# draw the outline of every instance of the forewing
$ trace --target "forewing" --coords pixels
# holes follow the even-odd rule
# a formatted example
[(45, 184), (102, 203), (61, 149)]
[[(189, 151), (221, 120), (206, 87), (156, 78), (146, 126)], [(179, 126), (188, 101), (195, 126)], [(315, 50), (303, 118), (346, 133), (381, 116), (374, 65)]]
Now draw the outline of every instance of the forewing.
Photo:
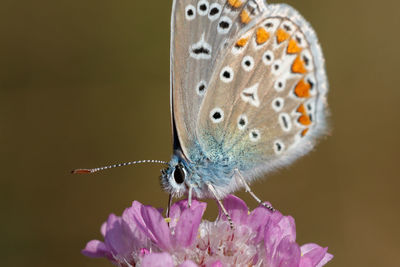
[(292, 8), (286, 5), (269, 5), (262, 19), (251, 29), (240, 32), (235, 41), (227, 50), (226, 54), (219, 60), (201, 108), (197, 127), (197, 131), (201, 145), (207, 156), (213, 161), (226, 160), (244, 172), (266, 171), (274, 167), (287, 164), (310, 150), (325, 127), (326, 101), (327, 84), (322, 53), (315, 34), (307, 22)]
[(241, 29), (247, 26), (252, 19), (263, 13), (265, 6), (263, 1), (225, 0), (208, 1), (204, 0), (175, 0), (173, 4), (171, 31), (171, 101), (172, 117), (174, 128), (174, 135), (186, 157), (191, 158), (189, 149), (196, 141), (196, 125), (200, 107), (206, 93), (209, 89), (210, 80), (218, 59), (225, 52), (227, 47)]

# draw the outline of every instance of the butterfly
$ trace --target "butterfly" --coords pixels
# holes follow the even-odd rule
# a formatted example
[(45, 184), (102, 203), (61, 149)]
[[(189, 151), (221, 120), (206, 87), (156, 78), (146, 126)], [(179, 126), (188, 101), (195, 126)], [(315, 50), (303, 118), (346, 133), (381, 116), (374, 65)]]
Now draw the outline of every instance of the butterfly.
[(220, 201), (224, 196), (244, 187), (257, 201), (261, 202), (250, 189), (249, 184), (255, 179), (275, 169), (289, 164), (312, 149), (318, 139), (325, 131), (327, 108), (326, 94), (328, 87), (322, 51), (314, 31), (306, 20), (291, 6), (284, 4), (269, 4), (261, 0), (173, 0), (171, 25), (171, 121), (174, 140), (172, 158), (160, 179), (163, 189), (175, 197), (187, 195), (190, 203), (192, 198), (214, 198)]
[(73, 173), (90, 173), (105, 169), (145, 162), (164, 163), (168, 165), (160, 177), (162, 188), (170, 194), (169, 204), (173, 197), (188, 196), (189, 206), (193, 198), (215, 198), (225, 214), (229, 218), (221, 202), (226, 195), (243, 188), (259, 203), (272, 210), (271, 206), (262, 202), (251, 190), (249, 184), (257, 178), (275, 169), (289, 164), (312, 149), (318, 138), (324, 134), (326, 129), (327, 102), (326, 97), (328, 86), (322, 51), (315, 33), (307, 21), (291, 6), (284, 4), (268, 4), (263, 0), (173, 0), (171, 25), (171, 54), (170, 58), (171, 74), (171, 120), (173, 135), (173, 155), (169, 163), (155, 160), (131, 162), (93, 169), (78, 169)]

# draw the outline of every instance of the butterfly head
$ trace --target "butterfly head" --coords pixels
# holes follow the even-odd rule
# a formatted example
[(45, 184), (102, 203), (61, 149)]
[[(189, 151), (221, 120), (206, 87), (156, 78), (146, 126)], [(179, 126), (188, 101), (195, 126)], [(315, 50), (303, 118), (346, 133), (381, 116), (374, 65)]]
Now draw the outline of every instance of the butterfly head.
[(170, 162), (167, 168), (162, 170), (162, 174), (160, 178), (161, 185), (165, 191), (176, 197), (180, 197), (186, 193), (189, 189), (189, 184), (188, 182), (190, 173), (191, 173), (184, 161), (175, 156), (174, 156)]

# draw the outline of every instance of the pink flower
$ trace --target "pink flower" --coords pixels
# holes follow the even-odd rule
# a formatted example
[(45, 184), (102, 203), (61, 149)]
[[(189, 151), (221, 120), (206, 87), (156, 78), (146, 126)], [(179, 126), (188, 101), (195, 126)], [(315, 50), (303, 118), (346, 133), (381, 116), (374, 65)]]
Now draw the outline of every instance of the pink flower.
[(101, 232), (104, 237), (104, 242), (92, 239), (81, 252), (88, 257), (105, 257), (115, 264), (121, 266), (178, 266), (182, 267), (205, 266), (215, 267), (230, 266), (261, 266), (276, 267), (280, 266), (319, 267), (324, 265), (334, 257), (327, 252), (327, 248), (323, 248), (315, 244), (307, 244), (300, 247), (296, 242), (296, 233), (294, 219), (277, 212), (272, 213), (263, 207), (258, 207), (250, 213), (245, 203), (237, 197), (230, 195), (224, 200), (224, 204), (234, 223), (234, 229), (231, 229), (224, 215), (220, 213), (217, 219), (212, 222), (202, 219), (207, 204), (193, 200), (192, 205), (189, 209), (186, 200), (175, 203), (171, 208), (169, 225), (159, 211), (151, 206), (145, 206), (135, 200), (131, 207), (126, 209), (120, 218), (112, 214), (101, 228)]

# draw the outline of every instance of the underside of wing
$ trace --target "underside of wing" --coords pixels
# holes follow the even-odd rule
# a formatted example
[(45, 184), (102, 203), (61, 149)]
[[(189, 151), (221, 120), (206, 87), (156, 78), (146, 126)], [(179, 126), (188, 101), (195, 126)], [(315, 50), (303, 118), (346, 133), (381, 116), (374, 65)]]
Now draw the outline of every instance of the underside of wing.
[(286, 5), (269, 5), (262, 18), (250, 29), (245, 29), (238, 34), (224, 56), (217, 62), (215, 72), (209, 83), (209, 87), (202, 104), (197, 124), (197, 133), (201, 146), (211, 161), (229, 161), (243, 172), (248, 174), (263, 173), (276, 167), (285, 165), (312, 149), (318, 136), (322, 134), (325, 128), (327, 81), (322, 53), (314, 31), (298, 12)]
[(263, 13), (265, 6), (263, 0), (216, 0), (212, 1), (200, 0), (175, 0), (173, 4), (171, 28), (171, 106), (175, 143), (188, 159), (191, 160), (190, 147), (196, 146), (197, 139), (196, 134), (196, 128), (200, 107), (209, 88), (210, 80), (218, 59), (225, 53), (226, 47), (230, 45), (237, 33), (249, 24), (251, 20)]

